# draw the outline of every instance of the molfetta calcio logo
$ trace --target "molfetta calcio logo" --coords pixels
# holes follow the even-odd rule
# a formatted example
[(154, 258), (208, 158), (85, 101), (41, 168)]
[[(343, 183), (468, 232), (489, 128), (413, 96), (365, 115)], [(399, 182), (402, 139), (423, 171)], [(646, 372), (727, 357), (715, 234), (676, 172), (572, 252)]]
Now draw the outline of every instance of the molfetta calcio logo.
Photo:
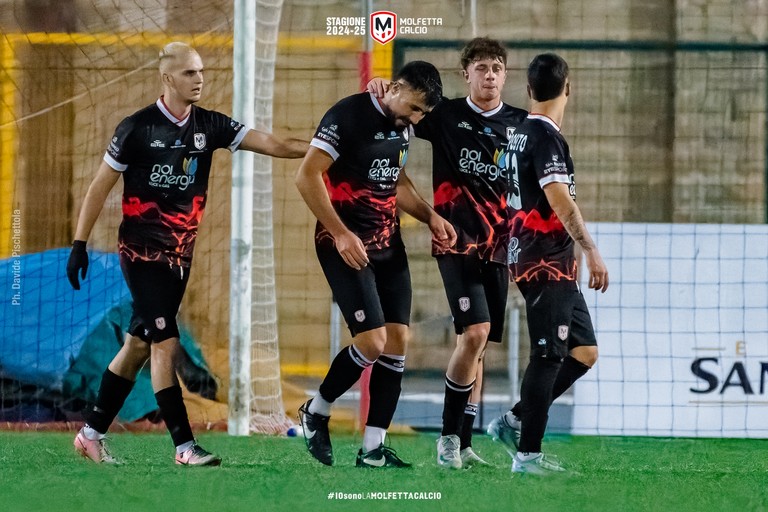
[(182, 191), (186, 190), (189, 186), (195, 182), (195, 177), (198, 162), (196, 157), (184, 158), (182, 166), (183, 174), (174, 174), (174, 165), (158, 164), (153, 165), (150, 175), (149, 185), (153, 187), (166, 189), (175, 188)]
[(370, 15), (371, 37), (376, 41), (382, 44), (385, 44), (394, 39), (397, 34), (397, 16), (395, 13), (387, 11), (379, 11), (373, 13)]
[(443, 17), (412, 17), (389, 11), (377, 11), (369, 14), (368, 18), (361, 16), (341, 16), (331, 15), (326, 17), (326, 36), (365, 36), (367, 29), (371, 38), (378, 43), (384, 45), (389, 43), (398, 35), (409, 37), (430, 35), (443, 26)]

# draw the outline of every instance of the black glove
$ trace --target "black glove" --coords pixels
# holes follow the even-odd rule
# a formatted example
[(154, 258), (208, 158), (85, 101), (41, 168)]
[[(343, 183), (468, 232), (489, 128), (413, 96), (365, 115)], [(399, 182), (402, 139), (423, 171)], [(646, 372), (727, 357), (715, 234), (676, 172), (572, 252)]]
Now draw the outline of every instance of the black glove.
[(73, 243), (71, 252), (66, 267), (66, 271), (68, 279), (72, 287), (76, 290), (80, 290), (80, 285), (78, 275), (79, 274), (82, 279), (85, 279), (89, 262), (88, 255), (86, 249), (86, 241), (76, 240)]

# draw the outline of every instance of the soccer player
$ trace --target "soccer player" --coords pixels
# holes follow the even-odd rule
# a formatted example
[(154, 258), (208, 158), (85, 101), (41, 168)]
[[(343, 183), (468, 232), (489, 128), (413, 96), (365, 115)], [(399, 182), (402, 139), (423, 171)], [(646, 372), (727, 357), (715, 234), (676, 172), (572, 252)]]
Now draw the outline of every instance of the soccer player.
[(188, 281), (196, 236), (206, 203), (208, 181), (213, 151), (219, 148), (242, 149), (278, 157), (298, 158), (306, 154), (308, 142), (283, 138), (249, 129), (225, 115), (196, 106), (203, 89), (203, 65), (200, 55), (191, 47), (179, 41), (164, 46), (159, 55), (159, 68), (163, 94), (155, 103), (124, 119), (118, 126), (83, 202), (66, 271), (74, 290), (80, 290), (80, 278), (85, 278), (88, 265), (86, 242), (110, 191), (122, 175), (124, 184), (122, 205), (123, 217), (118, 236), (120, 265), (133, 300), (133, 314), (125, 343), (104, 372), (95, 405), (85, 414), (86, 423), (74, 439), (74, 446), (81, 455), (99, 463), (117, 463), (105, 445), (105, 434), (133, 387), (136, 375), (147, 360), (151, 360), (151, 379), (157, 402), (176, 449), (175, 463), (185, 465), (219, 465), (222, 459), (199, 447), (193, 436), (174, 367), (181, 351), (176, 317)]
[(385, 438), (399, 399), (408, 338), (412, 294), (409, 268), (399, 226), (398, 207), (429, 226), (436, 244), (447, 247), (455, 243), (456, 234), (451, 225), (436, 213), (416, 191), (404, 170), (409, 148), (409, 126), (419, 123), (441, 98), (442, 86), (438, 71), (430, 63), (416, 61), (406, 64), (389, 85), (387, 93), (380, 99), (367, 92), (353, 95), (341, 100), (326, 113), (319, 125), (308, 152), (297, 173), (296, 184), (304, 200), (318, 220), (315, 235), (316, 252), (321, 266), (354, 340), (336, 355), (316, 395), (298, 410), (309, 453), (323, 464), (332, 465), (334, 460), (328, 428), (332, 404), (357, 381), (365, 368), (373, 365), (370, 381), (370, 406), (361, 448), (355, 461), (358, 467), (408, 467), (391, 448), (385, 445)]
[(565, 471), (557, 460), (543, 455), (541, 448), (551, 403), (587, 371), (597, 360), (596, 338), (587, 307), (577, 282), (577, 264), (574, 247), (577, 242), (583, 251), (589, 273), (589, 288), (605, 292), (609, 286), (608, 272), (600, 254), (586, 227), (575, 199), (574, 167), (568, 144), (560, 133), (565, 109), (571, 91), (568, 64), (556, 54), (541, 54), (534, 58), (528, 67), (528, 92), (530, 99), (530, 113), (525, 121), (517, 127), (507, 146), (506, 166), (510, 179), (510, 206), (514, 209), (509, 255), (511, 273), (525, 300), (531, 345), (530, 360), (522, 382), (520, 401), (509, 413), (491, 423), (507, 432), (519, 430), (519, 440), (513, 435), (501, 437), (513, 455), (512, 472), (543, 474)]
[[(436, 257), (453, 318), (458, 341), (446, 371), (442, 431), (437, 443), (437, 462), (440, 467), (458, 468), (487, 463), (476, 454), (471, 447), (472, 427), (479, 404), (483, 354), (488, 341), (501, 342), (509, 282), (507, 260), (510, 214), (507, 204), (508, 181), (505, 170), (498, 167), (498, 159), (513, 130), (527, 116), (525, 111), (503, 103), (501, 95), (506, 79), (507, 52), (498, 41), (483, 37), (473, 39), (463, 48), (460, 58), (462, 74), (469, 87), (469, 96), (440, 102), (426, 120), (413, 128), (416, 136), (432, 143), (434, 209), (455, 227), (458, 237), (456, 245), (450, 248), (433, 243), (432, 254)], [(369, 88), (381, 94), (381, 81), (373, 81)]]

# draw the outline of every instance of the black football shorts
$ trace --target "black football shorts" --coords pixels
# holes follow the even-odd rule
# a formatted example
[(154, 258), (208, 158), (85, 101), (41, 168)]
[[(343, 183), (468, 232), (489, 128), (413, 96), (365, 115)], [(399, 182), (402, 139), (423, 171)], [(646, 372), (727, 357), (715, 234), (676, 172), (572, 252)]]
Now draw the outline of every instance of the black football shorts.
[(168, 263), (137, 260), (133, 261), (121, 255), (120, 265), (133, 300), (133, 312), (128, 333), (150, 343), (155, 343), (180, 336), (176, 318), (189, 279), (189, 269)]
[(563, 280), (559, 281), (545, 281), (541, 283), (517, 283), (526, 303), (527, 320), (531, 343), (531, 357), (539, 357), (564, 358), (574, 348), (580, 346), (596, 346), (597, 342), (587, 305), (576, 281)]
[(330, 244), (316, 244), (316, 250), (320, 264), (331, 288), (333, 296), (343, 315), (353, 337), (362, 332), (382, 327), (387, 323), (395, 323), (409, 325), (412, 299), (411, 279), (404, 245), (399, 237), (394, 237), (391, 247), (368, 252), (369, 264), (361, 270), (356, 270), (346, 264), (334, 246)]
[(461, 335), (469, 325), (491, 322), (488, 341), (501, 343), (505, 319), (505, 313), (509, 283), (509, 273), (507, 265), (482, 260), (473, 255), (444, 254), (436, 257), (454, 322), (455, 332)]

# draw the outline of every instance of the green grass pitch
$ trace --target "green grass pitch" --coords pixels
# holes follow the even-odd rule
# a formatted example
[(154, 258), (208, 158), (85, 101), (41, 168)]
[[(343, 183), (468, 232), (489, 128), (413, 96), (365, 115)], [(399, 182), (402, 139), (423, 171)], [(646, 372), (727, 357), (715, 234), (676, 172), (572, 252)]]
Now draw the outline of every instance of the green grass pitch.
[[(486, 436), (477, 435), (473, 447), (494, 467), (447, 471), (435, 466), (435, 434), (392, 436), (392, 445), (404, 459), (414, 463), (413, 469), (360, 469), (353, 467), (360, 436), (332, 435), (337, 466), (323, 467), (306, 453), (302, 439), (261, 436), (237, 438), (217, 433), (200, 434), (201, 445), (225, 458), (219, 468), (187, 468), (173, 465), (173, 449), (167, 434), (118, 434), (111, 437), (112, 452), (126, 462), (120, 467), (98, 466), (77, 456), (72, 448), (73, 433), (0, 432), (0, 510), (5, 512), (28, 511), (57, 511), (117, 512), (124, 511), (194, 512), (245, 511), (268, 512), (412, 510), (425, 511), (547, 511), (568, 512), (697, 511), (768, 511), (768, 445), (764, 440), (683, 439), (547, 436), (544, 451), (557, 455), (570, 470), (566, 476), (543, 477), (511, 475), (509, 455)], [(373, 495), (375, 499), (341, 499), (334, 493)], [(428, 493), (440, 499), (415, 499)]]

